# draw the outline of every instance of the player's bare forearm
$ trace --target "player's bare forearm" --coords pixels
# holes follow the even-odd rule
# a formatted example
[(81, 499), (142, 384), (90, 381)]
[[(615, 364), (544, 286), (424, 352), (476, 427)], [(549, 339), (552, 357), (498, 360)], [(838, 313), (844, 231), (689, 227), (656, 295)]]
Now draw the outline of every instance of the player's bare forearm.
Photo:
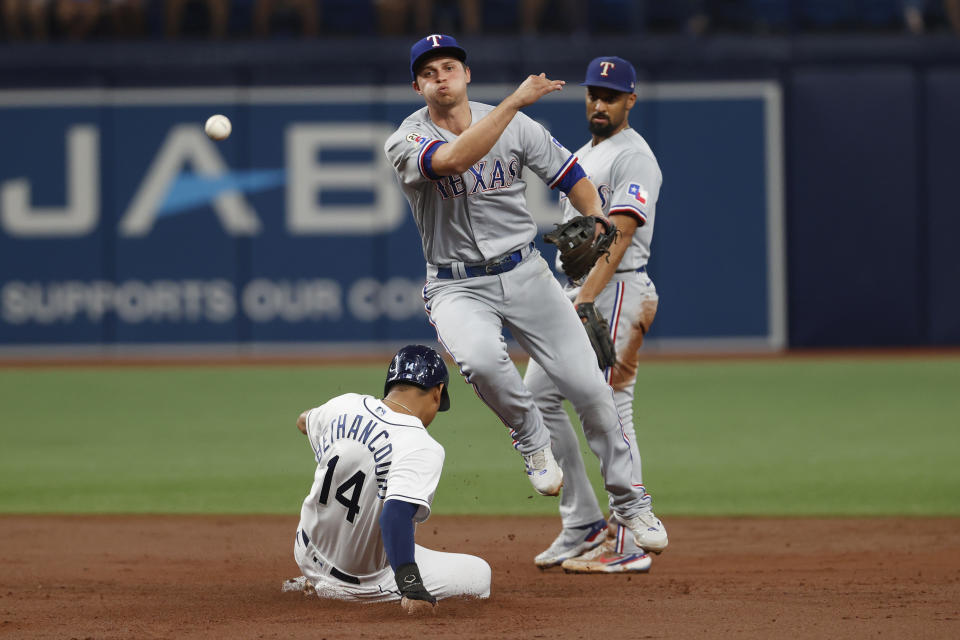
[(519, 109), (504, 105), (505, 101), (484, 117), (463, 131), (455, 141), (440, 146), (434, 154), (431, 161), (431, 167), (436, 174), (442, 176), (455, 175), (465, 172), (488, 153), (504, 131)]
[(512, 94), (506, 98), (488, 114), (464, 130), (455, 141), (440, 146), (434, 154), (431, 161), (431, 167), (436, 174), (442, 176), (459, 174), (466, 171), (486, 155), (503, 133), (518, 111), (523, 107), (532, 104), (545, 94), (560, 90), (565, 82), (548, 80), (543, 73), (538, 76), (531, 76)]
[(602, 210), (602, 204), (595, 186), (588, 178), (584, 177), (574, 184), (567, 194), (570, 203), (577, 211), (586, 216), (590, 216), (605, 217)]
[(622, 238), (618, 237), (610, 248), (611, 252), (609, 256), (601, 256), (588, 275), (580, 288), (574, 301), (575, 305), (586, 302), (593, 302), (609, 282), (616, 270), (623, 253), (622, 249), (617, 253), (617, 249), (625, 244)]
[(591, 270), (580, 289), (574, 303), (578, 304), (584, 302), (593, 302), (600, 293), (606, 286), (616, 271), (627, 249), (630, 245), (637, 226), (636, 220), (630, 216), (616, 215), (610, 218), (611, 222), (615, 223), (619, 232), (614, 242), (610, 247), (610, 254), (600, 258)]

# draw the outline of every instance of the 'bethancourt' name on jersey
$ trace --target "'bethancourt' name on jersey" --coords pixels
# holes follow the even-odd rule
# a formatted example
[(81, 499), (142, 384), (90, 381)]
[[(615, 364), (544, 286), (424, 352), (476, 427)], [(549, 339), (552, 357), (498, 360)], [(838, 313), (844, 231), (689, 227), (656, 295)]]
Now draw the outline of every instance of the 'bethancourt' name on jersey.
[(419, 506), (414, 520), (421, 523), (428, 517), (443, 465), (444, 453), (442, 446), (430, 436), (418, 418), (394, 411), (378, 399), (368, 395), (344, 394), (307, 413), (307, 435), (317, 463), (313, 485), (301, 508), (301, 525), (326, 562), (349, 574), (360, 577), (376, 574), (389, 565), (383, 546), (379, 523), (384, 501), (398, 499)]
[(329, 428), (324, 430), (317, 455), (317, 463), (321, 463), (324, 456), (337, 441), (347, 438), (366, 446), (367, 450), (371, 452), (375, 464), (375, 474), (378, 490), (377, 497), (382, 500), (386, 497), (386, 476), (392, 461), (390, 458), (393, 448), (388, 432), (373, 418), (366, 418), (362, 415), (342, 413), (330, 421)]

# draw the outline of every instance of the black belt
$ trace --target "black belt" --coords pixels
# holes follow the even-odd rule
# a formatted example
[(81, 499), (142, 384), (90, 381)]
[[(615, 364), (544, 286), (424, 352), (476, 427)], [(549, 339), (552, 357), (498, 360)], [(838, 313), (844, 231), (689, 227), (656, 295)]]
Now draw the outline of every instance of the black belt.
[[(359, 578), (343, 572), (332, 565), (328, 564), (330, 570), (329, 572), (331, 576), (347, 583), (358, 585), (360, 584)], [(300, 532), (304, 543), (307, 548), (310, 544), (310, 540), (305, 532), (301, 528)]]
[[(464, 271), (467, 277), (475, 277), (487, 275), (494, 275), (507, 272), (516, 267), (523, 259), (523, 248), (509, 254), (496, 258), (485, 263), (470, 265), (463, 265)], [(442, 279), (454, 279), (454, 270), (452, 266), (438, 266), (437, 271), (437, 278)], [(531, 242), (527, 248), (532, 250), (535, 244)]]
[(356, 577), (342, 572), (335, 567), (331, 566), (330, 569), (330, 575), (342, 581), (352, 584), (359, 585), (361, 581)]

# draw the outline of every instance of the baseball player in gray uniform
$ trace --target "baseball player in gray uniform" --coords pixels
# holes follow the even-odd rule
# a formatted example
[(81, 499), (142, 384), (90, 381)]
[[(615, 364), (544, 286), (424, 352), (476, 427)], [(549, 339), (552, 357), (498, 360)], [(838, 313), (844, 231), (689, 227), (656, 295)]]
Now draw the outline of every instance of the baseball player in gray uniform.
[(397, 600), (410, 613), (433, 610), (438, 599), (453, 596), (489, 597), (492, 571), (487, 563), (479, 557), (430, 550), (414, 544), (414, 525), (427, 519), (441, 473), (445, 450), (425, 431), (437, 414), (450, 408), (447, 367), (437, 352), (423, 345), (407, 345), (394, 356), (387, 373), (383, 400), (350, 392), (300, 414), (296, 427), (308, 437), (317, 465), (312, 488), (303, 503), (295, 544), (295, 558), (304, 578), (320, 597), (371, 602)]
[[(599, 260), (582, 283), (567, 281), (566, 294), (576, 304), (592, 302), (608, 321), (618, 361), (602, 373), (613, 389), (620, 420), (629, 441), (634, 485), (643, 486), (641, 465), (633, 419), (633, 400), (639, 349), (656, 313), (659, 296), (646, 270), (653, 232), (655, 210), (662, 179), (661, 171), (652, 150), (642, 136), (629, 126), (628, 115), (636, 100), (636, 74), (631, 64), (622, 58), (606, 56), (591, 60), (586, 72), (586, 114), (592, 139), (576, 152), (585, 172), (596, 185), (605, 211), (622, 235), (612, 247), (609, 260)], [(608, 527), (586, 474), (577, 439), (563, 406), (564, 393), (536, 360), (527, 369), (525, 381), (543, 415), (551, 435), (552, 447), (566, 479), (559, 506), (564, 528), (551, 546), (534, 559), (541, 569), (561, 565), (567, 571), (608, 573), (649, 571), (651, 560), (646, 548), (627, 535), (615, 514)], [(578, 214), (567, 199), (560, 200), (565, 220)]]
[(596, 359), (579, 318), (544, 259), (534, 247), (537, 225), (525, 206), (525, 180), (532, 174), (566, 194), (569, 205), (583, 214), (603, 217), (600, 195), (576, 160), (547, 130), (519, 111), (549, 93), (561, 89), (565, 82), (532, 75), (496, 107), (468, 101), (466, 88), (471, 79), (464, 49), (449, 35), (433, 34), (412, 45), (410, 66), (413, 89), (425, 99), (426, 106), (410, 115), (385, 144), (385, 152), (394, 167), (420, 233), (426, 262), (425, 306), (440, 341), (460, 367), (465, 379), (511, 431), (534, 488), (543, 495), (557, 495), (563, 478), (552, 452), (542, 415), (509, 355), (502, 332), (505, 326), (576, 409), (596, 455), (600, 458), (612, 508), (640, 546), (657, 552), (667, 545), (662, 524), (653, 515), (643, 486), (635, 482), (629, 442), (622, 429), (610, 387), (599, 369), (585, 364)]

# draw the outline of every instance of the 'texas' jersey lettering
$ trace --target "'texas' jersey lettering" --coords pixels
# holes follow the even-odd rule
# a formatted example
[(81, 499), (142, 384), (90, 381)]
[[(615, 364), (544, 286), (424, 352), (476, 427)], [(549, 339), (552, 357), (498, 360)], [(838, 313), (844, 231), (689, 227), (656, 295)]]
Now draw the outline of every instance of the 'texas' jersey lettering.
[[(443, 200), (505, 188), (511, 186), (519, 174), (519, 159), (512, 157), (507, 160), (499, 158), (494, 158), (492, 163), (487, 159), (482, 160), (468, 169), (467, 173), (442, 177), (434, 182), (436, 188)], [(466, 182), (463, 176), (467, 176)]]
[(372, 455), (375, 465), (375, 474), (377, 479), (378, 493), (377, 497), (382, 500), (386, 497), (387, 483), (387, 476), (392, 460), (393, 445), (389, 441), (389, 433), (375, 420), (367, 418), (364, 425), (365, 416), (344, 413), (331, 420), (329, 430), (325, 431), (322, 437), (318, 453), (318, 463), (322, 460), (329, 448), (336, 442), (346, 439), (350, 439), (365, 446)]

